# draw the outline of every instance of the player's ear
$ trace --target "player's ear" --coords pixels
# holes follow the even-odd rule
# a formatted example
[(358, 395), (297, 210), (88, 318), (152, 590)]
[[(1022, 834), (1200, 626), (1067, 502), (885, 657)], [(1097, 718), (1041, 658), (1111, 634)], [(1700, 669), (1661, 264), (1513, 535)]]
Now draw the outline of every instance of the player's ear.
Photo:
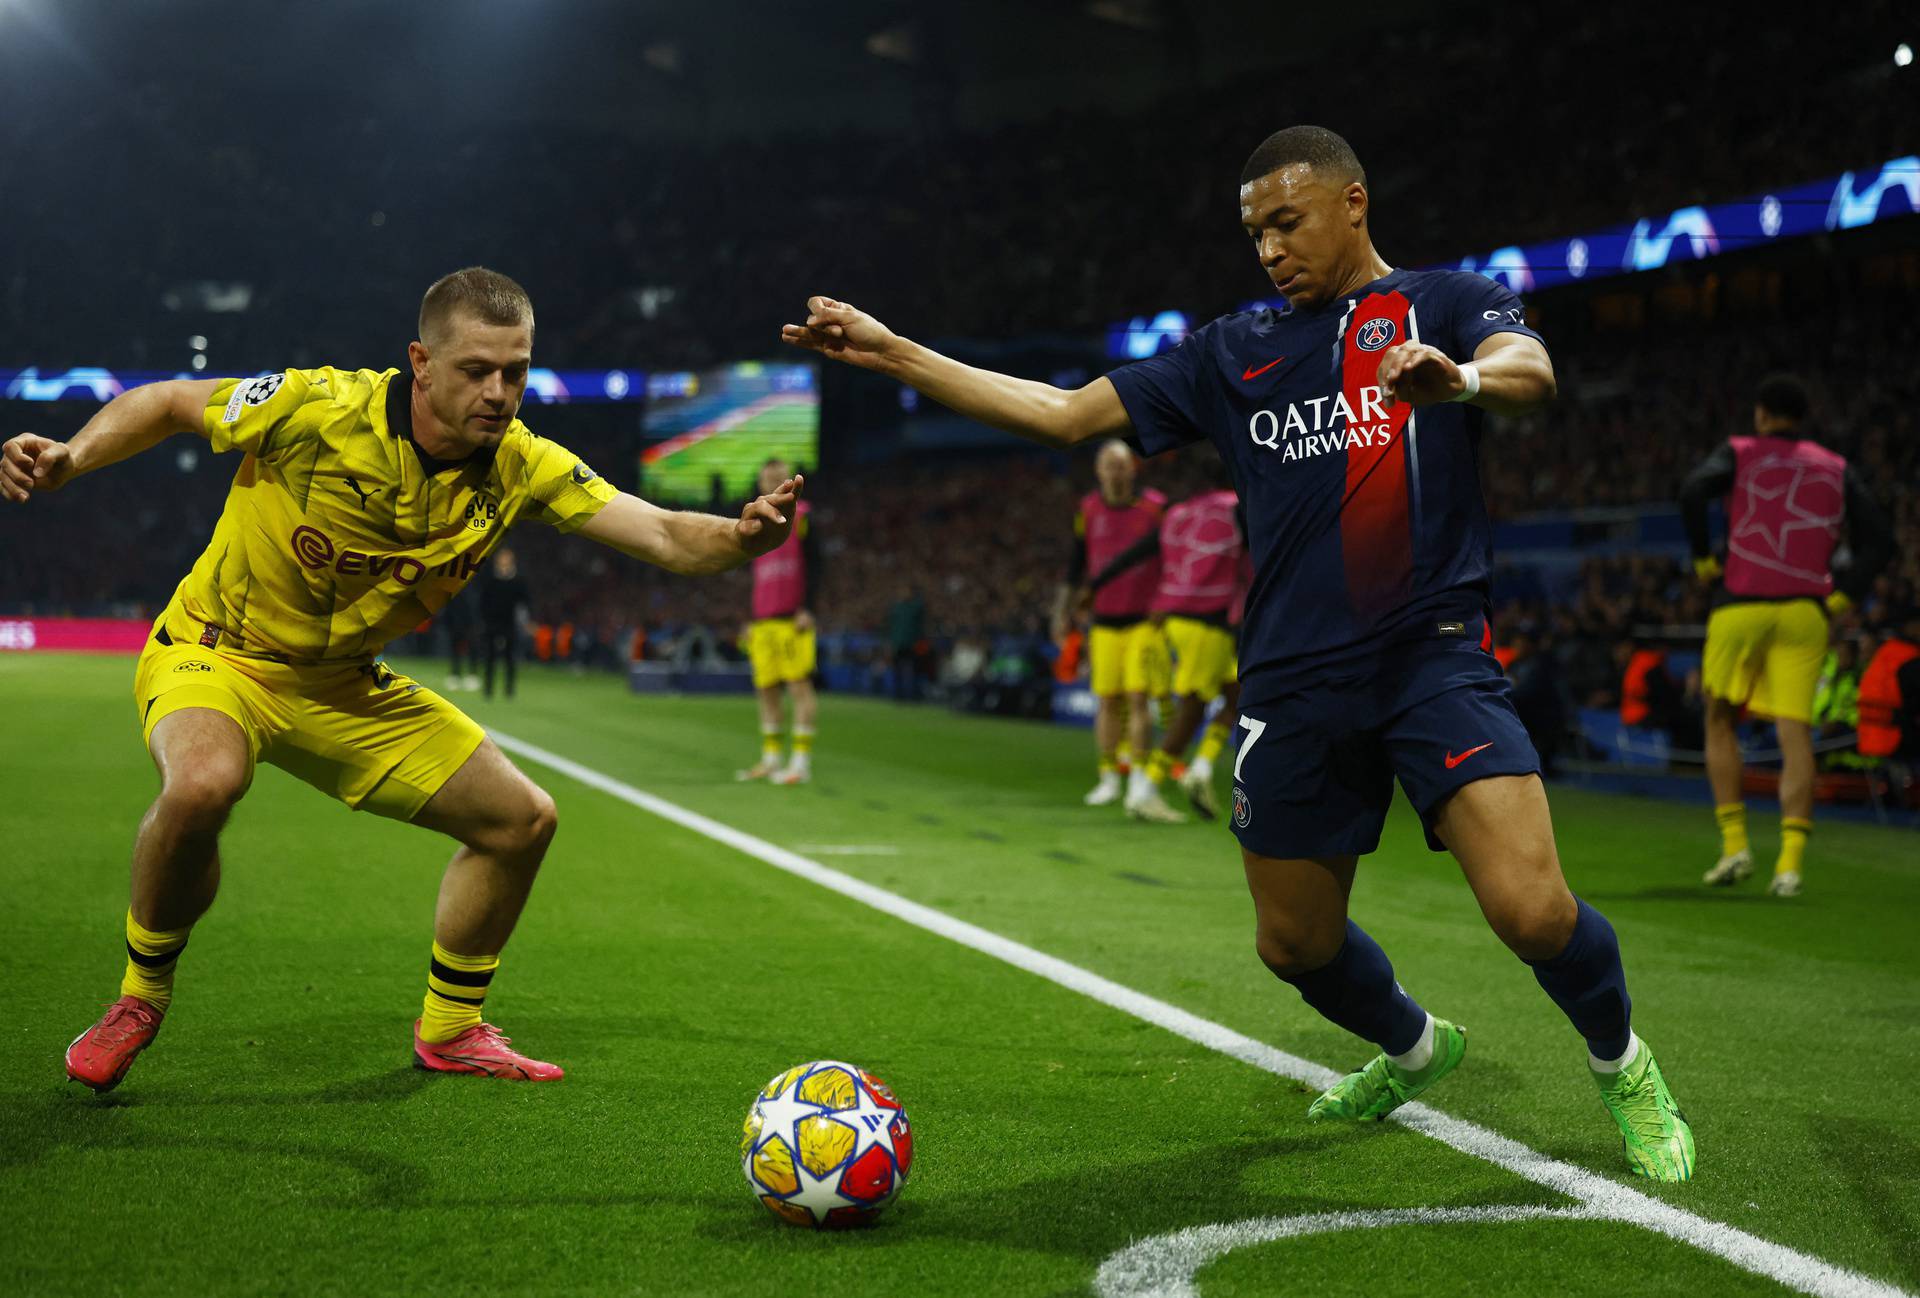
[(1357, 227), (1365, 222), (1369, 204), (1369, 197), (1364, 185), (1359, 181), (1349, 183), (1343, 193), (1350, 225)]
[(408, 354), (414, 381), (423, 387), (427, 386), (431, 354), (428, 348), (423, 342), (416, 340), (408, 344)]

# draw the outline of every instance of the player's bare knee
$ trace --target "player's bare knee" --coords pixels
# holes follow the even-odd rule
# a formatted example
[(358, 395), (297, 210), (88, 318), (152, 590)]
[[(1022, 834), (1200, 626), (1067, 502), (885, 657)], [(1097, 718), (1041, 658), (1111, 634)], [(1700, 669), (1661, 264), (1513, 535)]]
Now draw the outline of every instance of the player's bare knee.
[(536, 869), (557, 829), (557, 810), (551, 796), (538, 786), (528, 782), (523, 797), (512, 814), (490, 828), (483, 841), (473, 845), (499, 856), (508, 858)]
[(1577, 918), (1577, 907), (1571, 895), (1563, 889), (1547, 889), (1506, 899), (1487, 909), (1487, 917), (1496, 934), (1515, 955), (1525, 960), (1550, 959), (1564, 950), (1572, 935)]
[(1289, 978), (1323, 967), (1335, 958), (1344, 939), (1344, 925), (1331, 933), (1320, 932), (1317, 927), (1294, 919), (1271, 920), (1263, 916), (1256, 925), (1255, 950), (1263, 963), (1278, 977)]
[(169, 768), (158, 802), (159, 813), (182, 831), (200, 833), (216, 831), (224, 825), (233, 807), (245, 793), (250, 779), (244, 765), (228, 762), (215, 755), (192, 764), (182, 763)]
[(558, 825), (557, 807), (550, 795), (537, 785), (532, 787), (532, 805), (527, 828), (527, 849), (537, 855), (543, 854), (556, 834)]

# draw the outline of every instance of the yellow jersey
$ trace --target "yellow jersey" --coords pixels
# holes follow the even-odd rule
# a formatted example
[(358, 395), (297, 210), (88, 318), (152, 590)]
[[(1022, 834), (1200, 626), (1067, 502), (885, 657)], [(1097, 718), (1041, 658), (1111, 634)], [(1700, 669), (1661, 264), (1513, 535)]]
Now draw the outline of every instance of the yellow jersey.
[(456, 463), (435, 461), (411, 437), (411, 379), (397, 372), (321, 367), (220, 382), (205, 409), (201, 427), (215, 452), (244, 451), (212, 539), (155, 624), (159, 639), (299, 664), (365, 661), (437, 612), (472, 578), (512, 524), (527, 516), (569, 532), (583, 525), (618, 493), (570, 452), (513, 420), (497, 446)]

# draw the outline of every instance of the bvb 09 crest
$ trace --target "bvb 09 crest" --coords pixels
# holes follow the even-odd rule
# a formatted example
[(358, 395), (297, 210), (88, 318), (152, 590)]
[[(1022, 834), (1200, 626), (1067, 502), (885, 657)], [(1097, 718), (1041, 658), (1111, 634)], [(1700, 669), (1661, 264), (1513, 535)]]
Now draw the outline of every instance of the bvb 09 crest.
[(489, 492), (482, 491), (474, 494), (466, 504), (464, 516), (466, 527), (474, 532), (486, 532), (498, 517), (500, 507), (498, 499)]

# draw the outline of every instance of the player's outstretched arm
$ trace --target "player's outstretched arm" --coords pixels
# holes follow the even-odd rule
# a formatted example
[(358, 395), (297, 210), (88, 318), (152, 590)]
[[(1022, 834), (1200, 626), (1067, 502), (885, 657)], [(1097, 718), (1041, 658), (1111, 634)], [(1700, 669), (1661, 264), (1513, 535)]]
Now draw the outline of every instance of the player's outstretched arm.
[(1067, 447), (1094, 437), (1124, 435), (1131, 427), (1125, 408), (1112, 384), (1104, 376), (1074, 391), (965, 365), (901, 336), (858, 308), (823, 296), (809, 297), (805, 323), (783, 325), (781, 337), (785, 343), (894, 378), (961, 414), (1007, 432), (1056, 448)]
[(782, 545), (791, 534), (796, 504), (804, 488), (803, 475), (787, 479), (775, 491), (747, 503), (738, 519), (700, 513), (667, 510), (627, 493), (620, 493), (579, 529), (579, 533), (663, 569), (685, 575), (704, 575), (728, 570)]
[(220, 380), (177, 380), (150, 384), (123, 392), (105, 405), (70, 441), (64, 443), (30, 433), (19, 434), (0, 447), (0, 498), (22, 504), (35, 492), (54, 491), (78, 475), (118, 462), (148, 448), (177, 432), (199, 430), (206, 404)]
[(1393, 347), (1383, 354), (1376, 376), (1389, 404), (1400, 402), (1417, 407), (1461, 399), (1497, 414), (1512, 416), (1528, 414), (1552, 400), (1558, 390), (1551, 359), (1544, 346), (1530, 335), (1497, 332), (1482, 341), (1475, 352), (1472, 363), (1478, 388), (1466, 396), (1469, 380), (1462, 367), (1440, 350), (1427, 344), (1411, 343)]

